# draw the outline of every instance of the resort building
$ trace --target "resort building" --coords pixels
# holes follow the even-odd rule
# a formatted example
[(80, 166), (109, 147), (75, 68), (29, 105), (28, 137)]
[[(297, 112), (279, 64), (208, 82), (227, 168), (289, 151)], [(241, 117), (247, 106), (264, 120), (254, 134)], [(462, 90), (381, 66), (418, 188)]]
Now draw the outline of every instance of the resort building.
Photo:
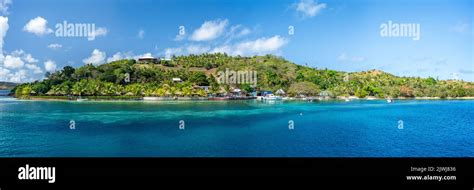
[(203, 89), (207, 94), (209, 91), (210, 86), (197, 86), (197, 85), (193, 87), (196, 89)]
[(280, 89), (276, 91), (275, 94), (280, 95), (285, 95), (286, 94), (284, 90), (282, 89)]
[(238, 97), (243, 95), (243, 93), (241, 89), (236, 88), (232, 90), (231, 93), (233, 96), (237, 96)]
[(150, 56), (144, 56), (146, 57), (142, 57), (138, 58), (138, 62), (145, 63), (158, 63), (158, 59)]
[(274, 93), (271, 91), (261, 91), (260, 94), (262, 96), (270, 95)]

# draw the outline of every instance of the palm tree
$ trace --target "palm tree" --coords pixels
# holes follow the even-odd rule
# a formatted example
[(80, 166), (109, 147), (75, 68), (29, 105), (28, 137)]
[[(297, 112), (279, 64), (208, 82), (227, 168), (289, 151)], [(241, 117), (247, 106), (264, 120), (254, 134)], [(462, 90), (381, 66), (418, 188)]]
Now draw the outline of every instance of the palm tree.
[(193, 91), (193, 87), (190, 85), (188, 85), (182, 88), (182, 95), (184, 96), (188, 96), (192, 95)]
[(155, 94), (160, 97), (161, 97), (165, 96), (166, 90), (163, 88), (157, 88), (154, 93)]

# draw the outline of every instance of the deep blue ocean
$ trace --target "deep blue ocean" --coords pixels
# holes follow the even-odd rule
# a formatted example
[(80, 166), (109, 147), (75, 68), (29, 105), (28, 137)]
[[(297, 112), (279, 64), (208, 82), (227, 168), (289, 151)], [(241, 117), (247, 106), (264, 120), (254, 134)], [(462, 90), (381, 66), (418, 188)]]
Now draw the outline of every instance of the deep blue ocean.
[(466, 100), (399, 100), (391, 104), (381, 100), (364, 101), (294, 102), (261, 103), (255, 100), (245, 101), (121, 102), (74, 102), (17, 100), (10, 97), (0, 96), (0, 157), (189, 157), (377, 157), (474, 157), (474, 101)]

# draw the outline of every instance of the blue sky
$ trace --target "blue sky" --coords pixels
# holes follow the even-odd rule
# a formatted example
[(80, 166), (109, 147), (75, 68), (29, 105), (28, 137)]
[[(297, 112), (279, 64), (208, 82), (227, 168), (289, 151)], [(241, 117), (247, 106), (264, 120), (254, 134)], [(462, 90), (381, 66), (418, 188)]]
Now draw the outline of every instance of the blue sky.
[[(0, 36), (2, 40), (0, 63), (0, 81), (24, 82), (41, 79), (45, 72), (57, 70), (67, 65), (78, 67), (87, 63), (100, 64), (122, 58), (135, 58), (146, 55), (158, 57), (195, 53), (214, 52), (223, 52), (233, 55), (250, 55), (276, 54), (298, 64), (344, 71), (359, 71), (373, 69), (378, 69), (402, 76), (438, 77), (442, 79), (458, 79), (474, 81), (473, 33), (474, 7), (471, 0), (404, 0), (394, 1), (356, 0), (352, 1), (336, 0), (199, 0), (164, 0), (160, 1), (142, 0), (41, 0), (0, 0)], [(56, 24), (65, 22), (76, 24), (86, 23), (95, 25), (95, 40), (89, 40), (85, 37), (60, 37), (56, 35)], [(415, 41), (411, 36), (385, 37), (380, 35), (381, 25), (390, 21), (397, 24), (417, 24), (420, 28), (420, 39)], [(289, 25), (294, 28), (294, 33), (289, 32)], [(180, 35), (180, 29), (184, 29), (184, 35)]]

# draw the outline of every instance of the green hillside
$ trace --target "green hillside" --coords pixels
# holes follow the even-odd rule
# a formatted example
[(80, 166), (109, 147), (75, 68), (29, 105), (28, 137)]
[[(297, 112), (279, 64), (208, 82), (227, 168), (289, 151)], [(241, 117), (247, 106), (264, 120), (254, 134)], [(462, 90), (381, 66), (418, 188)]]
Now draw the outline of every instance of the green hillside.
[[(145, 63), (132, 60), (122, 60), (96, 66), (90, 64), (77, 68), (67, 66), (62, 70), (47, 75), (45, 80), (23, 84), (15, 88), (14, 91), (17, 97), (40, 96), (63, 96), (67, 95), (80, 96), (207, 96), (206, 92), (196, 86), (210, 86), (210, 93), (222, 93), (229, 92), (235, 88), (239, 88), (246, 92), (268, 90), (275, 91), (281, 88), (291, 96), (304, 95), (317, 95), (321, 92), (331, 96), (347, 96), (354, 95), (359, 97), (374, 96), (382, 98), (389, 97), (457, 97), (474, 96), (474, 86), (472, 82), (438, 80), (434, 78), (400, 77), (378, 70), (349, 73), (325, 69), (316, 69), (295, 64), (282, 58), (271, 55), (264, 56), (242, 57), (238, 56), (234, 57), (219, 53), (213, 54), (192, 55), (173, 57), (171, 60)], [(216, 78), (219, 71), (226, 71), (226, 69), (237, 71), (256, 71), (258, 79), (255, 87), (249, 84), (219, 84)], [(172, 78), (179, 78), (184, 82), (174, 82)]]

